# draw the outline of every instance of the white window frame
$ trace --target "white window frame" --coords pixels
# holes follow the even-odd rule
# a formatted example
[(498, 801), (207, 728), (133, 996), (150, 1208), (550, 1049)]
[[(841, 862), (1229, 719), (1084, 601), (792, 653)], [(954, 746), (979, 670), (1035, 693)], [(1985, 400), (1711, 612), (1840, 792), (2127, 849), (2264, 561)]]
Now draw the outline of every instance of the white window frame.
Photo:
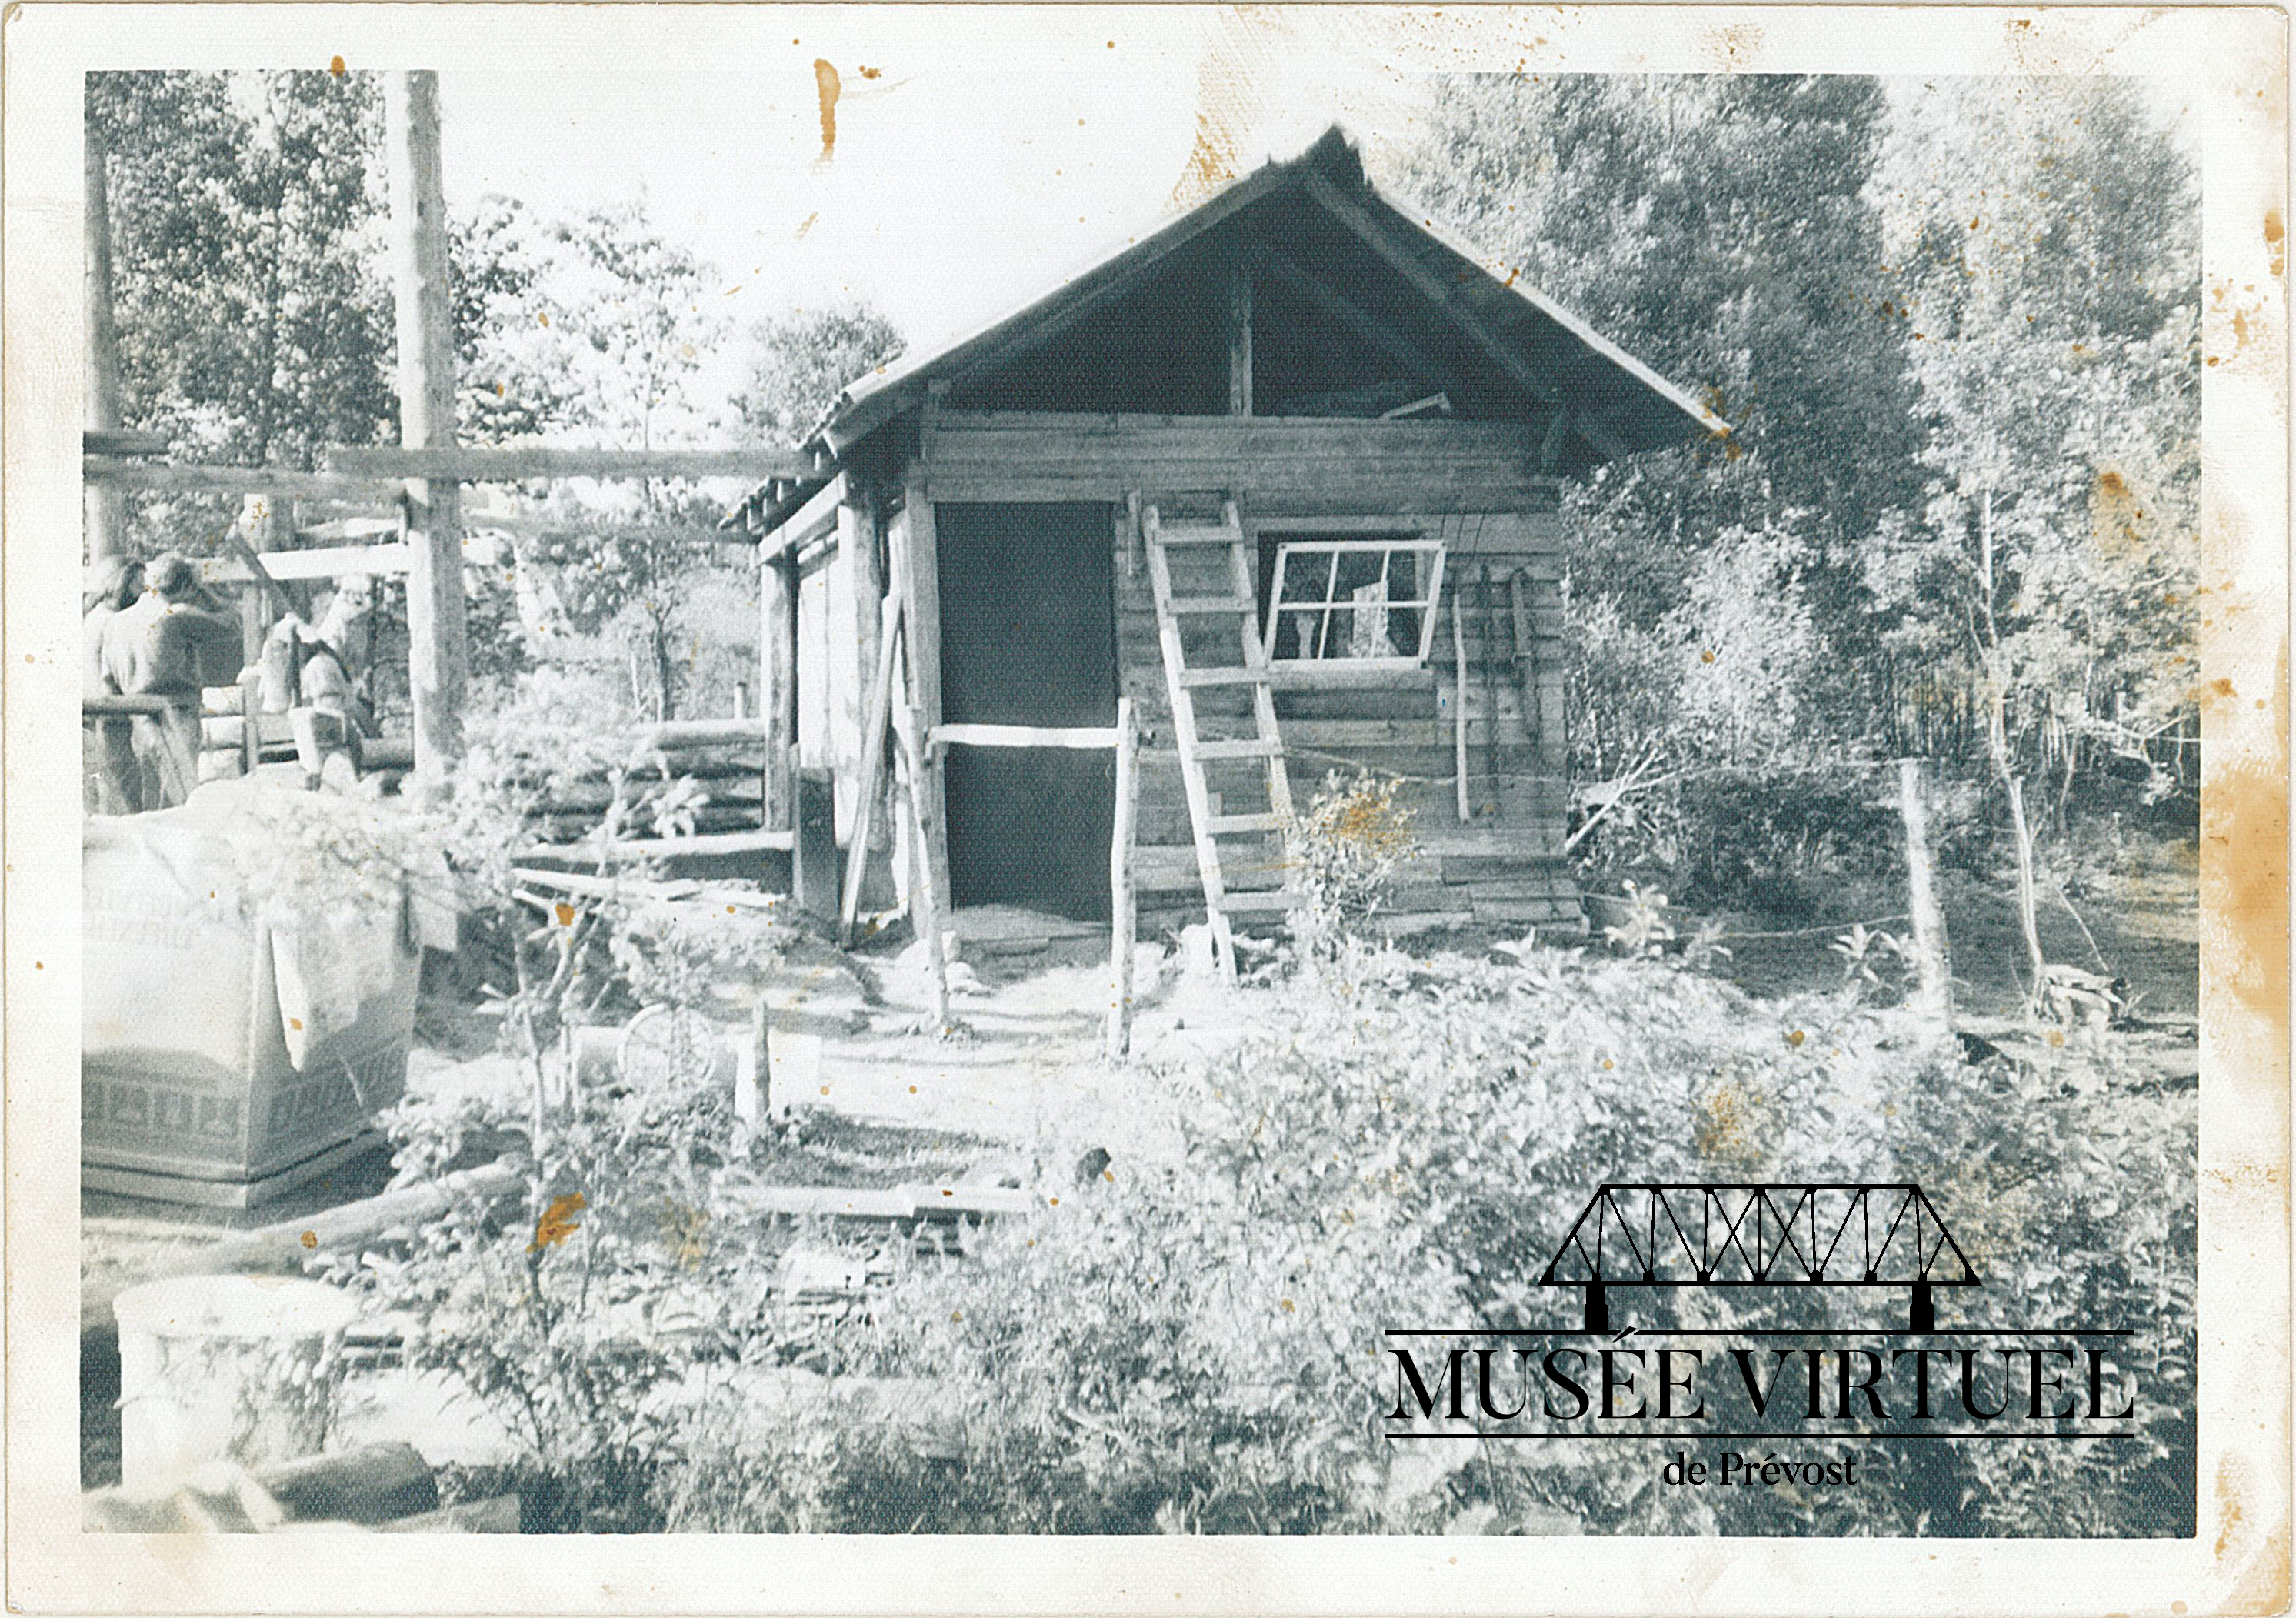
[[(1447, 546), (1444, 540), (1414, 535), (1393, 538), (1287, 538), (1279, 542), (1271, 579), (1263, 643), (1273, 664), (1290, 669), (1325, 669), (1416, 670), (1425, 667), (1432, 649)], [(1389, 579), (1393, 555), (1402, 554), (1430, 559), (1424, 570), (1427, 582), (1423, 595), (1384, 601), (1387, 612), (1418, 610), (1422, 614), (1417, 653), (1370, 657), (1330, 657), (1303, 653), (1276, 657), (1277, 629), (1282, 614), (1315, 619), (1314, 644), (1320, 647), (1329, 634), (1331, 620), (1335, 614), (1354, 611), (1350, 603), (1334, 599), (1341, 557), (1368, 553), (1385, 553), (1381, 579)], [(1287, 598), (1284, 592), (1288, 571), (1293, 557), (1330, 558), (1319, 596)], [(1301, 622), (1300, 645), (1310, 645), (1310, 627)]]

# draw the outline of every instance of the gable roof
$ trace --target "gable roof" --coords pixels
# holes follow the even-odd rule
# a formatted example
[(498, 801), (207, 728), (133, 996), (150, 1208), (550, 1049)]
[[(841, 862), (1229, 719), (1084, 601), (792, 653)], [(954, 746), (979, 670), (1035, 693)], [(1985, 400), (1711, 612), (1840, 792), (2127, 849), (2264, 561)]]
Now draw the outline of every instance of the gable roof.
[[(1248, 210), (1284, 199), (1305, 199), (1330, 226), (1367, 251), (1499, 373), (1549, 406), (1568, 401), (1570, 426), (1604, 459), (1729, 431), (1726, 423), (1703, 403), (1603, 336), (1576, 314), (1508, 274), (1502, 279), (1474, 248), (1406, 201), (1382, 193), (1364, 175), (1359, 154), (1336, 125), (1296, 159), (1267, 164), (1148, 234), (1096, 260), (1004, 314), (930, 350), (914, 353), (849, 384), (806, 442), (830, 476), (831, 464), (915, 406), (939, 383), (954, 383), (1079, 323), (1142, 286), (1182, 250)], [(767, 484), (743, 504), (775, 520), (818, 482)]]

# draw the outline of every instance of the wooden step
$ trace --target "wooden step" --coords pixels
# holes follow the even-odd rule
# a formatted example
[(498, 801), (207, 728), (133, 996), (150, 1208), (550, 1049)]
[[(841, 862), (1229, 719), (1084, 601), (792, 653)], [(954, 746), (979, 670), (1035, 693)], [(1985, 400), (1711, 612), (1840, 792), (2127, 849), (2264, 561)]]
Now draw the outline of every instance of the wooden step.
[(1177, 615), (1237, 614), (1256, 612), (1256, 603), (1233, 595), (1210, 595), (1197, 596), (1176, 595), (1170, 601), (1171, 611)]
[(1185, 690), (1211, 686), (1234, 686), (1265, 685), (1270, 680), (1267, 669), (1241, 666), (1226, 666), (1182, 669), (1178, 680)]
[(1218, 524), (1161, 524), (1156, 531), (1158, 542), (1167, 546), (1187, 546), (1234, 545), (1239, 538), (1234, 530)]
[(1196, 755), (1203, 760), (1241, 760), (1278, 757), (1283, 753), (1283, 744), (1281, 741), (1258, 738), (1242, 738), (1223, 740), (1200, 741), (1195, 747)]
[(1280, 830), (1283, 824), (1283, 817), (1271, 812), (1211, 816), (1206, 822), (1206, 829), (1211, 835), (1219, 835), (1267, 833)]
[(1219, 907), (1224, 914), (1282, 914), (1292, 909), (1295, 902), (1289, 894), (1280, 891), (1232, 891), (1224, 894)]

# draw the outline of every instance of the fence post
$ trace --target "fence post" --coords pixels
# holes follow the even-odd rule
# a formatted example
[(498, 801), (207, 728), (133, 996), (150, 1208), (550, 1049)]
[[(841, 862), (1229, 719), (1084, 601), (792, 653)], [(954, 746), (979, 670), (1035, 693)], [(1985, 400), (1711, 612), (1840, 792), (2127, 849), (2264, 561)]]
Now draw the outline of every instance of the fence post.
[(1136, 717), (1132, 698), (1119, 699), (1116, 726), (1114, 802), (1111, 858), (1111, 998), (1105, 1032), (1105, 1053), (1111, 1061), (1124, 1057), (1129, 1051), (1134, 956), (1136, 920), (1132, 861), (1137, 794), (1137, 741)]
[(1910, 909), (1914, 934), (1916, 976), (1915, 1008), (1932, 1019), (1949, 1021), (1952, 1012), (1948, 949), (1943, 916), (1936, 898), (1919, 760), (1907, 758), (1898, 760), (1899, 808), (1905, 831)]

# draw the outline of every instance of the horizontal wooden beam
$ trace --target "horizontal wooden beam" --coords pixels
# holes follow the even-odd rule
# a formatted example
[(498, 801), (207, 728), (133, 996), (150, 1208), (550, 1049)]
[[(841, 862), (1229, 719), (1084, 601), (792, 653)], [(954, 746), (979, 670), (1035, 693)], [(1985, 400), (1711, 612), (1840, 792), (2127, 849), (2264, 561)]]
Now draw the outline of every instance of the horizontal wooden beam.
[[(405, 575), (412, 562), (412, 549), (403, 543), (373, 546), (351, 546), (262, 553), (263, 565), (272, 579), (281, 581)], [(256, 579), (242, 560), (227, 557), (201, 559), (194, 564), (201, 580), (220, 584), (252, 584)]]
[(1094, 751), (1114, 749), (1119, 740), (1116, 727), (1053, 727), (980, 723), (955, 723), (933, 727), (929, 733), (929, 744), (940, 748), (953, 744), (1009, 749), (1037, 748)]
[(154, 432), (114, 429), (83, 431), (83, 455), (118, 456), (160, 456), (168, 453), (169, 444), (165, 435)]
[(704, 450), (619, 450), (580, 448), (506, 448), (343, 447), (328, 450), (323, 457), (331, 471), (346, 474), (490, 482), (546, 479), (736, 478), (758, 480), (777, 476), (801, 477), (814, 471), (813, 458), (791, 448), (762, 448)]
[(84, 480), (109, 487), (176, 494), (209, 493), (340, 500), (356, 502), (388, 498), (399, 491), (398, 480), (342, 473), (314, 473), (278, 468), (150, 463), (88, 454), (82, 458)]

